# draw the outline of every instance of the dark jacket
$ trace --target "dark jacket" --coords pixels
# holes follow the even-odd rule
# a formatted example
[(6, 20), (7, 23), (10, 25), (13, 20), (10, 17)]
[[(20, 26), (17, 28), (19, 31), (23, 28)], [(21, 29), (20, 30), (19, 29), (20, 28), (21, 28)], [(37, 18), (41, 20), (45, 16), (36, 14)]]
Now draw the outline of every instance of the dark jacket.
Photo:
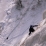
[(37, 25), (31, 25), (29, 29), (29, 35), (32, 33), (30, 32), (34, 32), (35, 31), (33, 27), (39, 26)]

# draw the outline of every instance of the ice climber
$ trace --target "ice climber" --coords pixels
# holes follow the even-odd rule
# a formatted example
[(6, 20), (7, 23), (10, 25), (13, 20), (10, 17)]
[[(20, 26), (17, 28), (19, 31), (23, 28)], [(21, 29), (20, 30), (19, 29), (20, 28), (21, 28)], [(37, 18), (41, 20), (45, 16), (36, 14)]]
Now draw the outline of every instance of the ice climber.
[(33, 28), (39, 25), (31, 25), (29, 29), (29, 34), (30, 36), (31, 32), (34, 32), (36, 30)]

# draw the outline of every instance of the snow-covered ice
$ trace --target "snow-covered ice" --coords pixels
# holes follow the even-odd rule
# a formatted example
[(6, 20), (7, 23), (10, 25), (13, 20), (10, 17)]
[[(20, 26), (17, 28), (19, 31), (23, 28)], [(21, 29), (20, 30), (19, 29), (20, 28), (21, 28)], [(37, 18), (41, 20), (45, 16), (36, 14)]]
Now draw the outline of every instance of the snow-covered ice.
[[(16, 1), (18, 1), (18, 0), (0, 0), (0, 24), (2, 22), (2, 25), (1, 25), (0, 40), (2, 41), (0, 42), (0, 46), (16, 46), (22, 44), (25, 41), (25, 39), (29, 37), (29, 38), (32, 37), (33, 38), (33, 36), (32, 35), (35, 34), (35, 32), (31, 34), (31, 36), (30, 37), (28, 36), (28, 33), (29, 33), (29, 27), (30, 27), (30, 25), (35, 25), (35, 24), (41, 25), (37, 27), (35, 30), (37, 29), (37, 31), (40, 30), (41, 31), (42, 29), (40, 29), (41, 27), (44, 28), (44, 27), (42, 27), (43, 26), (45, 25), (46, 18), (45, 20), (43, 20), (46, 17), (44, 16), (45, 14), (43, 13), (45, 10), (46, 9), (46, 1), (44, 0), (41, 1), (41, 4), (39, 5), (37, 4), (38, 2), (37, 2), (38, 0), (36, 0), (34, 1), (34, 0), (21, 0), (22, 1), (23, 8), (21, 8), (21, 10), (19, 10), (16, 8)], [(33, 46), (38, 46), (38, 43)], [(41, 24), (39, 24), (41, 20), (42, 21)], [(39, 46), (42, 46), (42, 44), (39, 45)], [(38, 32), (36, 34), (40, 34)], [(35, 37), (38, 37), (34, 35)], [(26, 44), (25, 45), (26, 46)], [(44, 17), (43, 16), (44, 16)], [(43, 20), (43, 21), (42, 20)], [(40, 37), (40, 36), (39, 36)], [(28, 43), (28, 42), (27, 42)], [(45, 46), (45, 45), (44, 46)]]

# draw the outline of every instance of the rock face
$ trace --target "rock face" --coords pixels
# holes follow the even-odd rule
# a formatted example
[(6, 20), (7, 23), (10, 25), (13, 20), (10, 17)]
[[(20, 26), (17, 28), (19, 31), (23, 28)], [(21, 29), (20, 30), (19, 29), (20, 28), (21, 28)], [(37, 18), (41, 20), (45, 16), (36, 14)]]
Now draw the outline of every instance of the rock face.
[(43, 19), (45, 19), (46, 17), (46, 9), (43, 13)]
[[(46, 20), (45, 18), (42, 22), (42, 23), (41, 22), (39, 26), (41, 27), (40, 28), (36, 28), (38, 29), (28, 37), (27, 38), (21, 45), (22, 46), (46, 46)], [(42, 24), (43, 23), (43, 24), (44, 25), (40, 26)]]

